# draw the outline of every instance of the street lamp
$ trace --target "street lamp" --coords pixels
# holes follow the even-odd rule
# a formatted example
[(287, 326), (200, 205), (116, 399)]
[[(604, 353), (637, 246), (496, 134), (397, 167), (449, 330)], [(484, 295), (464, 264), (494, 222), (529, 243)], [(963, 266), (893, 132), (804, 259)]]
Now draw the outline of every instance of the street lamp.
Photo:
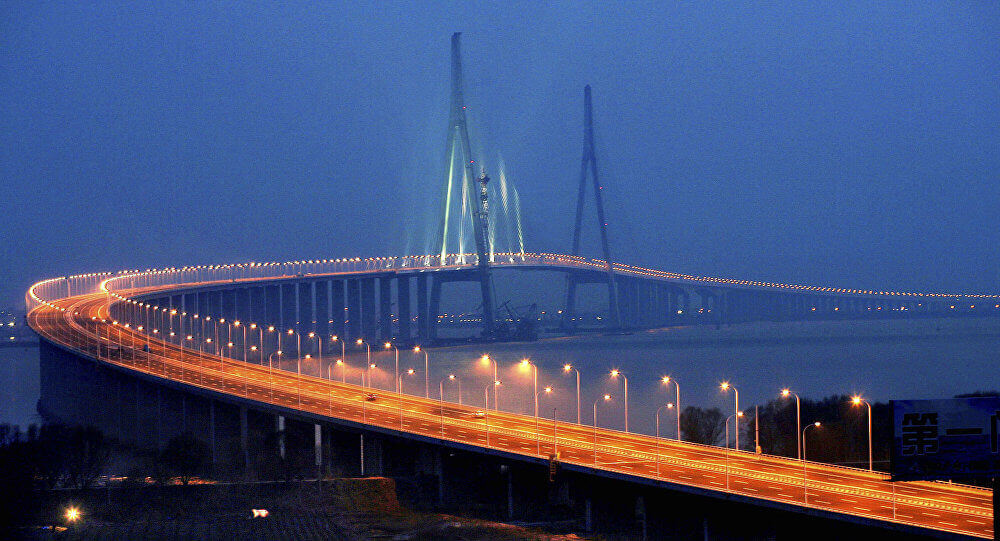
[[(540, 454), (540, 446), (539, 423), (538, 400), (539, 394), (537, 391), (535, 394), (535, 409), (534, 413), (535, 421), (536, 443), (536, 454)], [(543, 390), (544, 394), (548, 394), (552, 392), (552, 386), (546, 386)]]
[(806, 433), (809, 428), (817, 428), (821, 427), (821, 422), (817, 421), (807, 426), (802, 430), (801, 436), (802, 434), (802, 456), (801, 458), (804, 462), (806, 459)]
[(738, 435), (738, 419), (744, 414), (740, 411), (738, 411), (726, 418), (725, 426), (726, 428), (726, 440), (725, 463), (725, 471), (726, 477), (725, 484), (727, 491), (729, 488), (729, 420), (734, 418), (736, 419), (735, 423), (737, 428), (737, 437)]
[(454, 374), (449, 374), (446, 378), (442, 379), (439, 385), (440, 398), (443, 403), (443, 383), (446, 381), (456, 381), (458, 388), (458, 402), (460, 406), (462, 404), (461, 399), (461, 379)]
[[(734, 423), (735, 427), (735, 446), (738, 451), (739, 449), (739, 419), (742, 415), (739, 409), (739, 394), (737, 389), (728, 382), (724, 382), (720, 384), (721, 391), (726, 392), (731, 388), (734, 392), (735, 398), (735, 411), (736, 419)], [(728, 446), (728, 436), (727, 438), (727, 448)]]
[(597, 462), (597, 423), (598, 425), (597, 407), (598, 403), (602, 401), (607, 402), (612, 400), (612, 396), (609, 394), (604, 394), (602, 398), (595, 400), (593, 407), (593, 463), (596, 468)]
[(400, 391), (399, 370), (399, 350), (390, 342), (384, 342), (384, 349), (393, 349), (395, 353), (395, 367), (396, 389), (397, 395)]
[(568, 372), (573, 371), (576, 373), (576, 391), (577, 413), (577, 425), (581, 424), (581, 406), (580, 399), (581, 401), (580, 388), (580, 374), (579, 370), (574, 367), (570, 364), (565, 364), (563, 367), (564, 372)]
[(494, 393), (496, 388), (502, 385), (501, 380), (495, 380), (491, 385), (487, 385), (484, 389), (484, 416), (486, 432), (486, 444), (488, 448), (490, 445), (489, 418), (488, 410), (490, 386), (494, 388)]
[(873, 471), (872, 446), (872, 417), (871, 406), (869, 402), (865, 400), (859, 395), (852, 396), (851, 402), (853, 406), (859, 406), (863, 404), (867, 406), (868, 420), (868, 444), (869, 466), (869, 471)]
[(629, 430), (628, 425), (628, 381), (626, 376), (617, 369), (612, 369), (609, 375), (613, 378), (617, 378), (620, 374), (624, 383), (624, 430), (627, 434)]
[[(337, 359), (335, 362), (336, 365), (341, 367), (342, 375), (342, 383), (346, 383), (346, 364), (343, 359)], [(334, 364), (329, 364), (328, 367), (328, 380), (332, 380), (331, 372)]]
[[(373, 387), (371, 379), (370, 370), (377, 367), (376, 363), (369, 362), (367, 366), (362, 375), (362, 383), (363, 389), (367, 387)], [(367, 386), (365, 381), (367, 378)]]
[(337, 342), (339, 341), (341, 346), (342, 352), (341, 359), (346, 359), (346, 356), (345, 341), (339, 339), (337, 335), (331, 335), (331, 341), (333, 342)]
[(821, 422), (817, 421), (812, 424), (808, 425), (803, 429), (801, 434), (802, 448), (802, 457), (801, 457), (803, 468), (803, 488), (804, 502), (808, 505), (807, 476), (807, 471), (805, 458), (806, 454), (806, 432), (810, 428), (818, 428), (821, 426)]
[(538, 405), (537, 371), (537, 366), (530, 362), (530, 360), (526, 358), (523, 358), (520, 364), (522, 368), (526, 368), (530, 367), (532, 369), (533, 379), (534, 405), (534, 411), (537, 417)]
[[(787, 388), (781, 390), (781, 396), (785, 398), (791, 395), (795, 397), (796, 407), (796, 434), (798, 435), (802, 432), (801, 421), (801, 416), (800, 399), (798, 395)], [(804, 460), (802, 442), (801, 438), (797, 437), (797, 456), (799, 460)]]
[(367, 362), (369, 365), (372, 363), (371, 358), (371, 349), (370, 345), (361, 338), (356, 339), (356, 344), (359, 346), (364, 345), (367, 349)]
[(679, 385), (677, 381), (669, 376), (665, 376), (660, 379), (665, 385), (669, 386), (670, 383), (673, 383), (675, 387), (675, 406), (677, 410), (676, 429), (676, 437), (677, 441), (680, 441), (680, 419), (681, 407)]
[(416, 353), (423, 353), (425, 362), (425, 398), (429, 398), (429, 356), (427, 351), (420, 349), (422, 348), (418, 345), (412, 350)]
[[(738, 435), (738, 420), (743, 417), (743, 411), (737, 411), (737, 412), (727, 417), (726, 422), (726, 441), (725, 441), (727, 453), (729, 449), (729, 419), (734, 419), (735, 417), (734, 424), (737, 428), (737, 437)], [(739, 448), (737, 447), (734, 449), (739, 450)]]
[[(401, 394), (402, 386), (402, 380), (403, 374), (399, 374), (396, 379), (397, 388), (396, 397), (398, 407), (399, 415), (399, 424), (401, 431), (403, 427), (402, 402), (402, 398)], [(411, 368), (406, 371), (406, 375), (412, 375), (416, 372)]]
[[(674, 403), (667, 403), (657, 409), (655, 416), (656, 436), (656, 473), (658, 477), (660, 474), (660, 453), (659, 449), (660, 443), (660, 413), (664, 408), (669, 409), (674, 409)], [(678, 417), (679, 415), (679, 409), (678, 411)]]
[[(491, 363), (493, 367), (493, 380), (498, 382), (498, 366), (495, 360), (491, 358), (488, 354), (485, 354), (479, 359), (483, 362)], [(498, 397), (498, 389), (495, 385), (493, 390), (494, 400), (494, 409), (498, 410), (499, 406)]]

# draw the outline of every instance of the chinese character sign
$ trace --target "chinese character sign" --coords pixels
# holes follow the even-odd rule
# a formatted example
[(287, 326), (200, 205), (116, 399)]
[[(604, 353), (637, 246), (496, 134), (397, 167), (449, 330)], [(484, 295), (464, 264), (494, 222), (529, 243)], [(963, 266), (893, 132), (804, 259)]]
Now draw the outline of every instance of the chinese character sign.
[(994, 476), (1000, 473), (1000, 455), (998, 447), (998, 417), (1000, 413), (1000, 397), (975, 397), (957, 399), (892, 401), (893, 417), (892, 475), (894, 480), (951, 479)]

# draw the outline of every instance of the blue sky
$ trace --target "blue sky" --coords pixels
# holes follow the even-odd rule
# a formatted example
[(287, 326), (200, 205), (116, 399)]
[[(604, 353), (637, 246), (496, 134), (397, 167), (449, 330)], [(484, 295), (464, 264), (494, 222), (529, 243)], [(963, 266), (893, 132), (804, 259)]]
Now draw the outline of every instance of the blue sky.
[[(665, 7), (659, 3), (386, 3), (355, 5), (168, 3), (10, 3), (0, 7), (0, 226), (0, 305), (19, 305), (25, 287), (35, 279), (74, 272), (203, 263), (423, 252), (440, 192), (447, 112), (450, 34), (462, 30), (470, 111), (481, 148), (504, 157), (510, 177), (520, 190), (527, 250), (569, 251), (582, 137), (582, 87), (593, 85), (599, 158), (605, 183), (613, 252), (624, 261), (682, 272), (849, 287), (996, 292), (1000, 254), (1000, 26), (998, 2), (946, 3), (697, 3)], [(586, 241), (593, 256), (598, 245), (592, 227)]]

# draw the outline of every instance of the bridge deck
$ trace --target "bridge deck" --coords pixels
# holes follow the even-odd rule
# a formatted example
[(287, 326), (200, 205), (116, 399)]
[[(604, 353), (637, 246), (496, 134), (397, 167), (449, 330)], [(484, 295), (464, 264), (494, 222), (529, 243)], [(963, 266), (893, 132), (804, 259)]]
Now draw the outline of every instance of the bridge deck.
[[(562, 463), (579, 468), (668, 484), (678, 489), (692, 489), (764, 503), (785, 505), (811, 512), (831, 513), (848, 518), (864, 518), (937, 531), (981, 537), (992, 537), (992, 495), (990, 491), (942, 483), (889, 483), (883, 474), (769, 456), (765, 456), (544, 419), (510, 413), (489, 411), (483, 419), (473, 416), (475, 408), (382, 390), (376, 403), (366, 401), (363, 387), (202, 353), (148, 337), (129, 328), (101, 323), (110, 316), (107, 294), (90, 294), (63, 298), (30, 311), (29, 324), (46, 339), (124, 369), (180, 383), (199, 389), (337, 421), (358, 423), (407, 436), (460, 444), (535, 460), (546, 460), (557, 449)], [(118, 351), (100, 344), (123, 344)]]

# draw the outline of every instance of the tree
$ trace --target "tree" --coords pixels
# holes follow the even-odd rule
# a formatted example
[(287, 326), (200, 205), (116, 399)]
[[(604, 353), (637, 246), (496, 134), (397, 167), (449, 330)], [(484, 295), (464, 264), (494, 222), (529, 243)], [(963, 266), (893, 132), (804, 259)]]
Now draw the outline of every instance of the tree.
[(189, 432), (185, 432), (171, 438), (161, 453), (161, 462), (166, 468), (170, 475), (178, 477), (183, 485), (187, 485), (191, 479), (201, 473), (209, 458), (210, 451), (206, 443)]
[(685, 441), (710, 445), (715, 445), (720, 441), (725, 429), (724, 423), (725, 417), (719, 408), (704, 409), (692, 406), (687, 406), (681, 415), (681, 430)]
[(65, 458), (66, 464), (67, 486), (84, 489), (90, 487), (102, 473), (111, 455), (111, 446), (100, 430), (92, 426), (74, 427), (69, 430)]

